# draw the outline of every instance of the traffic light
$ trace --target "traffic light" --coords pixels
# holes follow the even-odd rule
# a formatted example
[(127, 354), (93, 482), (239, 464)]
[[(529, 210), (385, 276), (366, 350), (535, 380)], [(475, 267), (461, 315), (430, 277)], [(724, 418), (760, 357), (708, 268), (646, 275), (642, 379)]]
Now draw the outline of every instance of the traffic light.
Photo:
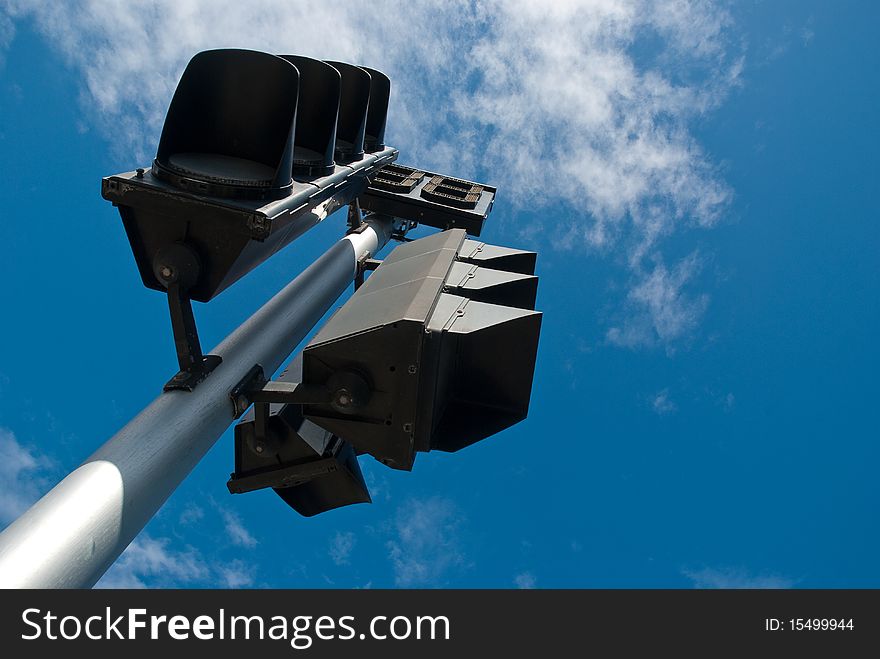
[(335, 158), (338, 163), (349, 163), (361, 160), (364, 156), (364, 138), (371, 94), (371, 76), (364, 68), (341, 62), (327, 61), (341, 74), (341, 87), (335, 146)]
[[(457, 451), (523, 420), (527, 414), (542, 314), (534, 310), (537, 279), (533, 274), (535, 253), (491, 246), (466, 239), (465, 230), (452, 229), (398, 246), (316, 335), (303, 351), (303, 384), (354, 393), (346, 406), (322, 401), (302, 405), (305, 418), (351, 443), (359, 453), (368, 453), (392, 468), (410, 470), (417, 451)], [(485, 268), (484, 263), (495, 265), (506, 270)]]
[(364, 149), (368, 153), (377, 153), (383, 151), (386, 147), (384, 141), (390, 94), (390, 80), (385, 74), (372, 68), (362, 67), (371, 77), (370, 99), (365, 129)]
[(338, 71), (327, 63), (307, 57), (291, 55), (282, 55), (283, 59), (293, 64), (300, 73), (299, 91), (301, 98), (297, 110), (297, 119), (294, 143), (293, 174), (298, 177), (311, 178), (329, 175), (333, 172), (336, 131), (341, 89), (341, 77)]
[(292, 183), (292, 132), (296, 123), (299, 83), (299, 72), (278, 59), (258, 52), (241, 50), (214, 50), (200, 53), (193, 57), (183, 74), (170, 104), (152, 171), (161, 180), (191, 193), (230, 198), (280, 197), (289, 191)]
[[(305, 57), (275, 55), (247, 50), (223, 49), (202, 52), (194, 56), (184, 71), (169, 108), (153, 167), (107, 177), (102, 180), (102, 196), (118, 207), (145, 287), (165, 292), (168, 283), (160, 273), (181, 269), (173, 260), (181, 251), (168, 246), (183, 244), (195, 271), (186, 297), (205, 303), (327, 216), (356, 199), (366, 188), (368, 176), (397, 158), (397, 149), (383, 148), (346, 164), (334, 164), (342, 76), (332, 65)], [(368, 103), (369, 115), (384, 124), (387, 113), (387, 77), (370, 75), (370, 95), (376, 79), (378, 104), (384, 103), (384, 114)], [(344, 136), (352, 137), (349, 118), (358, 112), (345, 96)], [(363, 94), (363, 77), (356, 85)]]
[(377, 70), (345, 63), (235, 49), (199, 52), (187, 65), (172, 99), (152, 166), (104, 178), (101, 191), (119, 210), (144, 285), (167, 293), (180, 371), (164, 387), (192, 391), (222, 361), (218, 356), (202, 355), (190, 300), (208, 301), (327, 216), (348, 204), (350, 232), (363, 230), (362, 210), (395, 218), (394, 238), (419, 223), (441, 229), (440, 233), (398, 246), (364, 282), (363, 272), (377, 263), (359, 263), (355, 293), (303, 350), (302, 365), (267, 383), (258, 363), (234, 390), (233, 405), (237, 417), (253, 402), (255, 408), (236, 428), (236, 466), (228, 485), (232, 493), (270, 487), (304, 516), (370, 499), (356, 457), (366, 452), (392, 468), (411, 470), (417, 452), (459, 450), (523, 420), (527, 416), (542, 315), (536, 311), (535, 253), (489, 245), (466, 237), (479, 236), (495, 200), (495, 187), (393, 163), (399, 152), (385, 144), (391, 80)]
[[(302, 417), (302, 405), (275, 403), (270, 405), (266, 428), (258, 430), (255, 409), (251, 410), (235, 428), (235, 470), (227, 484), (229, 491), (235, 494), (271, 487), (289, 505), (304, 516), (311, 516), (346, 505), (372, 502), (353, 447), (347, 442)], [(298, 356), (281, 375), (279, 381), (289, 383), (301, 382), (302, 360)]]
[[(152, 166), (102, 179), (102, 195), (119, 210), (144, 286), (167, 293), (180, 372), (164, 387), (192, 391), (220, 362), (219, 357), (202, 355), (190, 300), (206, 302), (332, 213), (356, 200), (366, 187), (368, 176), (397, 158), (396, 149), (373, 149), (369, 156), (357, 153), (359, 138), (373, 119), (384, 127), (388, 101), (388, 79), (350, 65), (333, 65), (309, 58), (290, 55), (282, 57), (250, 50), (222, 49), (197, 53), (187, 65), (172, 99)], [(338, 151), (347, 164), (335, 164), (334, 154)], [(375, 80), (376, 107), (370, 102)], [(337, 129), (341, 105), (343, 121)]]

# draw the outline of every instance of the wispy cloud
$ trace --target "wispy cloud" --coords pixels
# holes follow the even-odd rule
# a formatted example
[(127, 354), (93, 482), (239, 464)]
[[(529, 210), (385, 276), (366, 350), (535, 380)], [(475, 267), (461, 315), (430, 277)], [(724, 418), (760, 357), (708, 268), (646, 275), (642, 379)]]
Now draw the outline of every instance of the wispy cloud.
[(346, 60), (378, 67), (389, 74), (394, 82), (388, 140), (401, 149), (403, 160), (465, 176), (491, 179), (518, 210), (552, 210), (545, 227), (529, 226), (530, 239), (563, 249), (620, 254), (633, 279), (618, 324), (608, 330), (610, 344), (633, 348), (673, 344), (693, 330), (709, 298), (699, 295), (688, 299), (677, 293), (675, 274), (690, 267), (687, 260), (669, 269), (662, 264), (662, 241), (684, 227), (712, 227), (730, 202), (731, 192), (691, 131), (691, 124), (719, 106), (738, 83), (744, 63), (729, 14), (721, 3), (710, 0), (589, 0), (566, 2), (499, 0), (452, 5), (442, 0), (425, 0), (400, 11), (398, 2), (379, 0), (367, 4), (336, 1), (302, 4), (279, 0), (244, 2), (210, 0), (164, 0), (132, 12), (130, 5), (90, 0), (75, 4), (35, 0), (5, 0), (6, 9), (13, 17), (28, 17), (81, 75), (89, 114), (113, 139), (130, 165), (146, 162), (153, 154), (163, 116), (177, 80), (190, 56), (202, 49), (233, 46)]
[(147, 533), (142, 533), (126, 549), (97, 584), (96, 588), (118, 588), (122, 589), (200, 587), (243, 588), (253, 586), (256, 578), (257, 566), (239, 559), (228, 560), (210, 559), (194, 547), (188, 546), (179, 547), (175, 541), (168, 537), (155, 537)]
[(742, 568), (722, 567), (724, 568), (705, 568), (697, 570), (683, 569), (683, 574), (692, 581), (695, 588), (702, 589), (781, 589), (792, 588), (795, 584), (794, 580), (776, 574), (762, 573), (758, 574), (752, 573)]
[(649, 272), (639, 273), (636, 283), (627, 296), (621, 320), (607, 331), (606, 338), (609, 343), (626, 347), (640, 347), (662, 345), (671, 353), (677, 340), (688, 337), (698, 324), (708, 305), (709, 299), (707, 294), (690, 294), (686, 287), (701, 269), (702, 261), (697, 253), (693, 253), (670, 270), (661, 262), (657, 262)]
[(204, 517), (205, 513), (203, 508), (193, 503), (188, 503), (179, 516), (179, 523), (183, 525), (193, 524), (201, 521)]
[(209, 566), (198, 551), (191, 547), (181, 550), (172, 548), (170, 538), (154, 538), (147, 534), (141, 534), (126, 549), (120, 557), (96, 585), (99, 588), (120, 588), (177, 587), (193, 584), (205, 584), (212, 574)]
[(237, 559), (216, 567), (219, 578), (218, 585), (228, 588), (246, 588), (254, 585), (256, 568), (253, 564), (249, 564), (239, 559)]
[(722, 407), (725, 412), (732, 412), (736, 405), (736, 397), (732, 392), (728, 392), (720, 401)]
[(393, 526), (393, 537), (386, 543), (394, 571), (396, 585), (400, 587), (440, 586), (450, 569), (464, 564), (464, 558), (460, 546), (459, 527), (463, 518), (452, 501), (441, 497), (435, 497), (425, 500), (411, 500), (398, 507)]
[(0, 67), (2, 67), (4, 63), (4, 58), (5, 50), (11, 42), (15, 34), (15, 28), (14, 24), (10, 18), (2, 13), (0, 13)]
[(670, 397), (669, 389), (667, 388), (660, 391), (651, 397), (651, 407), (656, 414), (663, 416), (674, 413), (678, 408), (674, 401)]
[(351, 553), (356, 543), (355, 535), (351, 532), (343, 532), (337, 531), (330, 542), (329, 555), (334, 564), (340, 566), (349, 564)]
[(530, 572), (524, 572), (516, 575), (514, 578), (514, 583), (518, 589), (532, 589), (536, 588), (537, 582), (535, 576)]
[(219, 510), (223, 519), (226, 533), (231, 542), (235, 545), (247, 548), (253, 548), (259, 543), (244, 526), (239, 516), (231, 510), (220, 508)]
[(0, 525), (4, 525), (14, 520), (49, 489), (57, 469), (55, 463), (36, 449), (22, 444), (10, 430), (0, 428), (0, 483), (4, 484), (0, 492)]

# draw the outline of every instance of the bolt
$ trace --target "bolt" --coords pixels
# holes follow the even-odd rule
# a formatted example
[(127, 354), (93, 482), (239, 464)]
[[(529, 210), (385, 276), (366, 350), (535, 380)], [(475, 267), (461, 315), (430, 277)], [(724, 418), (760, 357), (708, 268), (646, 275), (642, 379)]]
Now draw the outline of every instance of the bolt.
[(256, 452), (261, 454), (264, 450), (264, 445), (261, 443), (256, 443), (254, 448), (255, 452)]
[(407, 433), (413, 432), (412, 431), (412, 427), (413, 429), (412, 423), (406, 423), (404, 424), (403, 425), (403, 431)]
[(249, 403), (248, 399), (243, 395), (241, 395), (237, 398), (236, 403), (240, 411), (244, 411), (248, 407)]
[(408, 369), (408, 373), (411, 374), (411, 375), (416, 373), (417, 372), (417, 368), (416, 365), (409, 365)]
[(171, 279), (174, 274), (174, 269), (167, 265), (160, 268), (160, 272), (161, 276), (165, 279)]
[(144, 169), (142, 168), (137, 168), (136, 170), (136, 174), (137, 178), (143, 178), (144, 174)]

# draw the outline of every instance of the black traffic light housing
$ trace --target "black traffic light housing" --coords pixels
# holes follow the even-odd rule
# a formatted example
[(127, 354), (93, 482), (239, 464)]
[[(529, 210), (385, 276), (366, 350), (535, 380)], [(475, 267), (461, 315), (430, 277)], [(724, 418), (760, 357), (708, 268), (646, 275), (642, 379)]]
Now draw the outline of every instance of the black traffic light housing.
[(246, 50), (213, 50), (196, 54), (185, 70), (171, 104), (153, 168), (104, 178), (101, 194), (119, 208), (145, 286), (157, 290), (166, 291), (166, 283), (156, 276), (155, 255), (170, 244), (186, 243), (199, 259), (199, 272), (187, 295), (193, 300), (208, 301), (323, 218), (356, 199), (367, 186), (367, 176), (397, 158), (397, 150), (388, 148), (347, 165), (333, 166), (341, 78), (337, 69), (321, 61), (295, 56), (282, 57)]
[(336, 126), (340, 101), (341, 85), (341, 77), (339, 71), (325, 62), (307, 57), (292, 55), (282, 55), (283, 59), (293, 64), (300, 73), (299, 90), (301, 98), (297, 111), (298, 115), (294, 141), (293, 176), (300, 178), (314, 178), (330, 175), (334, 170), (334, 155), (336, 135)]
[(293, 133), (296, 122), (300, 77), (297, 69), (268, 54), (254, 51), (229, 49), (202, 52), (193, 57), (183, 73), (169, 107), (152, 170), (157, 178), (185, 191), (214, 197), (264, 199), (278, 198), (290, 193), (292, 181)]
[(371, 76), (364, 68), (341, 62), (327, 61), (341, 74), (341, 85), (335, 147), (335, 158), (338, 163), (349, 163), (361, 160), (364, 156), (364, 138), (371, 94)]
[[(102, 180), (102, 196), (118, 207), (142, 280), (146, 287), (168, 293), (180, 371), (165, 387), (192, 390), (220, 361), (201, 355), (190, 300), (206, 302), (333, 212), (355, 201), (367, 186), (367, 176), (398, 157), (395, 148), (380, 149), (342, 166), (333, 164), (342, 77), (337, 69), (322, 61), (295, 56), (282, 57), (248, 50), (222, 49), (199, 53), (188, 63), (171, 102), (153, 167), (108, 177)], [(350, 135), (348, 121), (368, 123), (367, 115), (373, 112), (368, 100), (359, 120), (346, 97), (345, 134)], [(377, 74), (380, 88), (375, 92), (387, 111), (387, 86)]]
[[(466, 239), (465, 230), (453, 229), (398, 246), (313, 338), (303, 351), (303, 383), (308, 386), (335, 388), (342, 374), (354, 374), (369, 387), (369, 396), (361, 396), (361, 404), (345, 408), (318, 400), (302, 405), (305, 418), (352, 443), (359, 453), (368, 453), (392, 468), (410, 470), (417, 451), (456, 451), (521, 421), (527, 414), (542, 314), (534, 310), (537, 280), (533, 273), (534, 253), (489, 246)], [(482, 251), (494, 252), (498, 264), (515, 263), (528, 272), (492, 270), (479, 265)]]
[(383, 151), (386, 147), (385, 142), (385, 133), (389, 104), (391, 81), (383, 72), (367, 67), (362, 67), (371, 77), (370, 95), (367, 118), (365, 128), (364, 148), (367, 153), (375, 153)]

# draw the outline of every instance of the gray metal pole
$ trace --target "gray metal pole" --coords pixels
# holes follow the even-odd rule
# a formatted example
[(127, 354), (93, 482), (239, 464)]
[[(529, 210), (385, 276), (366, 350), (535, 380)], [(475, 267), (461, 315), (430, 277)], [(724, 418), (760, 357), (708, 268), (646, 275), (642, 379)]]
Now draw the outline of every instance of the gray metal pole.
[(4, 531), (0, 535), (0, 588), (80, 588), (93, 586), (233, 421), (233, 409), (229, 394), (254, 364), (260, 363), (267, 375), (275, 371), (353, 280), (358, 259), (375, 254), (389, 240), (393, 224), (390, 216), (369, 216), (367, 229), (344, 237), (210, 352), (221, 356), (223, 361), (193, 392), (173, 391), (162, 394)]

